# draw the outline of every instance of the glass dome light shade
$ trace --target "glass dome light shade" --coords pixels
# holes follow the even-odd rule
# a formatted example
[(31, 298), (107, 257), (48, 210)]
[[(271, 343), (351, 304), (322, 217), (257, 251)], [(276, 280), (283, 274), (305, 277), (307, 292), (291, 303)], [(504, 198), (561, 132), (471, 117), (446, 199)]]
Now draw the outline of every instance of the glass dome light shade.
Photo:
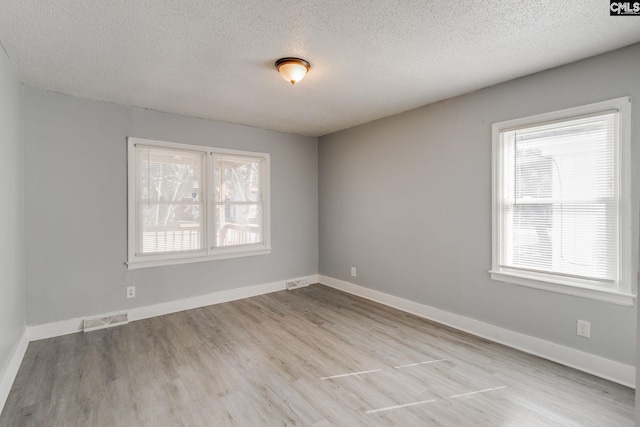
[(289, 81), (292, 85), (303, 79), (309, 70), (310, 66), (308, 62), (304, 60), (297, 58), (283, 58), (278, 60), (275, 64), (278, 71), (284, 80)]

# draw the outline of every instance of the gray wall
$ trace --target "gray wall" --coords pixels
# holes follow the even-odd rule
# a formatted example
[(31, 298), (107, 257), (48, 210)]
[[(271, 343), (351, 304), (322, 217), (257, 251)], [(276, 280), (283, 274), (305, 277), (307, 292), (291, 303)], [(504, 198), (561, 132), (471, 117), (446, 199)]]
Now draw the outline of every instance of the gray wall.
[[(317, 273), (318, 257), (317, 139), (161, 113), (26, 89), (25, 94), (25, 208), (27, 284), (27, 324), (34, 325), (164, 302), (234, 288), (265, 283)], [(128, 271), (122, 264), (126, 259), (126, 136), (271, 153), (272, 253), (268, 255)], [(136, 299), (125, 299), (125, 286), (136, 285)]]
[[(640, 182), (640, 44), (631, 47), (509, 82), (320, 138), (319, 146), (320, 254), (319, 274), (350, 282), (628, 364), (636, 365), (636, 309), (492, 281), (487, 273), (491, 266), (491, 123), (629, 95), (636, 101), (632, 111), (634, 133), (632, 137), (634, 260), (638, 259), (638, 213)], [(591, 321), (591, 339), (576, 337), (576, 318)], [(357, 266), (357, 278), (350, 278), (349, 266)]]
[(6, 365), (22, 333), (25, 323), (24, 247), (23, 240), (23, 171), (22, 122), (22, 88), (4, 52), (0, 46), (0, 182), (2, 186), (2, 202), (0, 202), (0, 224), (2, 224), (2, 232), (0, 236), (0, 380)]

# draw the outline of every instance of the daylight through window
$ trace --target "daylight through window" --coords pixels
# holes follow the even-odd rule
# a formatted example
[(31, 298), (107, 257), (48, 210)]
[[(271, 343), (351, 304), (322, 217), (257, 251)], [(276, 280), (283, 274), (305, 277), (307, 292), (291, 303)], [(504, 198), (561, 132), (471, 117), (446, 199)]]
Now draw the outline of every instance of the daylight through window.
[(562, 285), (564, 290), (580, 288), (602, 293), (629, 293), (629, 278), (625, 271), (625, 259), (629, 245), (624, 232), (628, 218), (625, 194), (628, 184), (624, 180), (624, 130), (625, 113), (628, 108), (628, 100), (624, 99), (536, 117), (494, 124), (494, 258), (491, 276), (501, 280), (540, 287)]
[(129, 253), (128, 266), (132, 268), (260, 254), (269, 252), (268, 202), (269, 154), (244, 152), (129, 138)]

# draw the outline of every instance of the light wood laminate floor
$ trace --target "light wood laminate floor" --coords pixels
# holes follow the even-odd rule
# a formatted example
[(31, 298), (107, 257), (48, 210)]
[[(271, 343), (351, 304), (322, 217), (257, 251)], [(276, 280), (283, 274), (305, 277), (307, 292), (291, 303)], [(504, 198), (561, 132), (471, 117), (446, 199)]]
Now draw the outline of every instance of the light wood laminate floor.
[(106, 330), (64, 336), (31, 343), (0, 418), (0, 426), (368, 426), (633, 426), (634, 392), (628, 388), (556, 364), (321, 285), (280, 292), (149, 319)]

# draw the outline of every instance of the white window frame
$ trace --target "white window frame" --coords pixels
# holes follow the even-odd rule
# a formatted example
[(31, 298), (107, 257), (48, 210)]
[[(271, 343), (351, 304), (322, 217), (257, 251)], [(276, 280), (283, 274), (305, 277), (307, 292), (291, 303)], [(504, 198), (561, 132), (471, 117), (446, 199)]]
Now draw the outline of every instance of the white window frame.
[[(543, 114), (499, 122), (492, 125), (492, 267), (490, 271), (491, 278), (498, 281), (554, 292), (587, 298), (631, 307), (635, 300), (631, 257), (632, 251), (631, 212), (631, 164), (630, 160), (631, 100), (628, 96)], [(616, 198), (619, 202), (618, 233), (618, 272), (613, 289), (610, 283), (608, 289), (593, 282), (558, 275), (542, 274), (511, 268), (505, 268), (500, 265), (500, 218), (502, 194), (502, 160), (504, 155), (501, 132), (535, 126), (555, 121), (569, 120), (581, 116), (600, 113), (617, 109), (619, 116), (619, 136), (616, 157), (618, 186)]]
[[(271, 254), (270, 213), (270, 155), (266, 153), (243, 151), (161, 141), (132, 137), (127, 137), (128, 167), (128, 244), (127, 269), (136, 269), (208, 261), (260, 255)], [(192, 151), (206, 153), (206, 158), (204, 162), (202, 196), (203, 200), (204, 236), (204, 250), (191, 251), (149, 254), (136, 254), (136, 243), (138, 236), (138, 218), (136, 194), (137, 171), (136, 144), (153, 147)], [(235, 156), (242, 158), (260, 159), (261, 163), (261, 173), (260, 180), (263, 211), (261, 221), (262, 242), (258, 243), (223, 247), (214, 247), (215, 237), (215, 230), (214, 203), (212, 193), (214, 174), (213, 159), (216, 155)]]

